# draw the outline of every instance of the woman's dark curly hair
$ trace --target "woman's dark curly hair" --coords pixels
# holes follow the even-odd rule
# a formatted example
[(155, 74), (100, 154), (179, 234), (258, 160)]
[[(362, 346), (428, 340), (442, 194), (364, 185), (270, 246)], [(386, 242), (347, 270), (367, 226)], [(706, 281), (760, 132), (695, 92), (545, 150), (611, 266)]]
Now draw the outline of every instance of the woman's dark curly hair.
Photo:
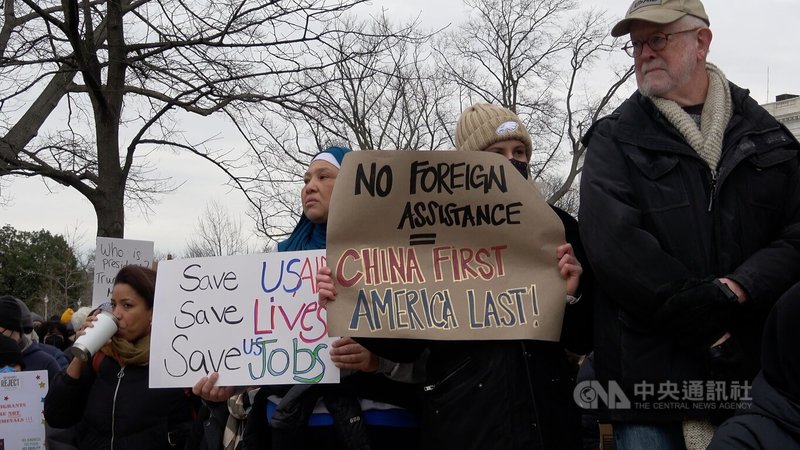
[(115, 278), (114, 285), (123, 283), (132, 287), (147, 303), (148, 309), (152, 310), (154, 302), (154, 295), (156, 279), (156, 271), (151, 269), (135, 265), (128, 265), (119, 270)]

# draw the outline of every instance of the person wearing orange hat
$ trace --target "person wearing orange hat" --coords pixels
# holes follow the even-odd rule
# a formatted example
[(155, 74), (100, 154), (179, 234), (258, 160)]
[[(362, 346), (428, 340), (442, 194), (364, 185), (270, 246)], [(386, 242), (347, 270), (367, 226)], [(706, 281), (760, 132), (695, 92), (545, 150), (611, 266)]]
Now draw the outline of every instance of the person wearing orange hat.
[(72, 308), (68, 307), (62, 314), (60, 318), (61, 323), (66, 324), (72, 323), (71, 322), (71, 318), (74, 313), (74, 311)]

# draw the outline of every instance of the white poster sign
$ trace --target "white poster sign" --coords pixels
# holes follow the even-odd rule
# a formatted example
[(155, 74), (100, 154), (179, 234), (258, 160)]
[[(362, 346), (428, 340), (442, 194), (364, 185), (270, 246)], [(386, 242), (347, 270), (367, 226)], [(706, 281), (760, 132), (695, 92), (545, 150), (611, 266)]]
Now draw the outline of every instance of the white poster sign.
[(116, 275), (121, 268), (127, 265), (137, 265), (145, 267), (152, 267), (154, 248), (154, 243), (150, 241), (133, 240), (102, 237), (97, 237), (96, 244), (92, 307), (97, 307), (110, 300), (111, 292)]
[(0, 449), (7, 450), (36, 450), (45, 449), (45, 429), (43, 413), (44, 399), (48, 391), (48, 375), (46, 370), (6, 373), (0, 374)]
[(150, 387), (190, 387), (210, 372), (220, 372), (218, 385), (229, 386), (288, 384), (338, 383), (339, 371), (330, 360), (329, 353), (333, 339), (328, 337), (326, 312), (317, 303), (316, 270), (325, 264), (325, 250), (310, 251), (169, 260), (159, 262), (152, 324), (150, 362)]

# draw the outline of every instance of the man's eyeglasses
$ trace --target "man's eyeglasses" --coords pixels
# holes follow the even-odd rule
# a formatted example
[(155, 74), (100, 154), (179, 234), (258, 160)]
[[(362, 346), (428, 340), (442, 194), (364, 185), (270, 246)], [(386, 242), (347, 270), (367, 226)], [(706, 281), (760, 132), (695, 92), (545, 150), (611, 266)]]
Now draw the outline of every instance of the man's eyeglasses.
[(645, 43), (654, 51), (660, 51), (665, 48), (671, 36), (692, 32), (699, 30), (701, 28), (696, 28), (692, 29), (669, 33), (663, 33), (659, 32), (654, 34), (647, 38), (646, 42), (635, 40), (630, 40), (622, 49), (630, 56), (635, 58), (641, 55)]

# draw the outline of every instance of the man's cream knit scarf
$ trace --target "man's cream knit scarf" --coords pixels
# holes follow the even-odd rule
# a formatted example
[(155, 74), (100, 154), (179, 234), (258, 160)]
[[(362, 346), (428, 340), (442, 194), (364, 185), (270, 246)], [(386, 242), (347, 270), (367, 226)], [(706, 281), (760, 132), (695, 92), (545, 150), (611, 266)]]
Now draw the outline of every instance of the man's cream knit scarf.
[(656, 97), (650, 97), (657, 108), (667, 119), (684, 137), (689, 144), (707, 163), (712, 171), (716, 171), (721, 155), (724, 133), (732, 114), (732, 101), (728, 81), (722, 72), (714, 64), (707, 63), (706, 68), (709, 79), (709, 86), (703, 109), (699, 128), (694, 120), (674, 101)]
[[(650, 97), (657, 108), (667, 119), (684, 137), (690, 145), (706, 162), (712, 171), (716, 172), (721, 155), (724, 133), (732, 114), (732, 101), (727, 80), (723, 73), (714, 65), (707, 63), (706, 68), (709, 79), (709, 86), (702, 112), (699, 128), (689, 114), (673, 101), (657, 97)], [(683, 431), (685, 443), (688, 450), (705, 449), (711, 441), (715, 428), (708, 420), (688, 420), (683, 422)]]

